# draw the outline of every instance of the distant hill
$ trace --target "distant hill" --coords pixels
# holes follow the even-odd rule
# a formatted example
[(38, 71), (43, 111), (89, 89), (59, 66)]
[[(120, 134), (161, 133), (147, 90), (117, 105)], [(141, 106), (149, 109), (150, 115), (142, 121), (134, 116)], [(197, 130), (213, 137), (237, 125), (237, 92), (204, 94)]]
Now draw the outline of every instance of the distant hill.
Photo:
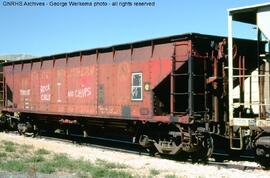
[(0, 54), (0, 60), (15, 61), (21, 60), (24, 59), (30, 59), (35, 57), (35, 56), (23, 54), (18, 54), (14, 55), (3, 55), (1, 56)]

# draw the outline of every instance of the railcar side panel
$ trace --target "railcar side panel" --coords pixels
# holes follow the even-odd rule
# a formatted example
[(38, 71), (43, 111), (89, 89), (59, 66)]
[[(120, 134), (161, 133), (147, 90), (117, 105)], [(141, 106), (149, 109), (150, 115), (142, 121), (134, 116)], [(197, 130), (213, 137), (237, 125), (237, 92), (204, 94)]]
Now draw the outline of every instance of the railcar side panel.
[(83, 102), (82, 109), (83, 113), (91, 115), (97, 115), (97, 72), (96, 55), (89, 55), (85, 56), (82, 56), (81, 65), (81, 83), (83, 88), (83, 96), (81, 99)]
[(21, 81), (20, 79), (21, 84), (20, 91), (19, 90), (20, 100), (20, 105), (21, 109), (30, 110), (32, 96), (31, 98), (31, 89), (30, 91), (31, 85), (31, 63), (25, 63), (27, 64), (22, 64), (22, 69), (20, 77), (21, 77)]
[(51, 105), (52, 87), (54, 86), (52, 86), (53, 72), (52, 70), (53, 66), (53, 62), (52, 60), (48, 60), (46, 61), (42, 61), (41, 65), (40, 74), (40, 111), (47, 112), (51, 112)]
[(14, 74), (13, 65), (9, 65), (11, 66), (5, 66), (3, 69), (3, 73), (5, 74), (4, 77), (6, 85), (5, 86), (6, 95), (5, 96), (5, 101), (6, 101), (5, 103), (7, 108), (12, 107), (13, 105), (14, 85), (14, 80), (13, 76)]
[(149, 66), (150, 64), (150, 75), (151, 89), (153, 89), (171, 72), (171, 58), (174, 52), (173, 45), (173, 43), (169, 43), (165, 44), (155, 45), (152, 57)]
[(113, 97), (115, 89), (114, 87), (115, 75), (113, 61), (113, 53), (111, 52), (106, 52), (108, 53), (103, 53), (99, 55), (98, 62), (98, 77), (97, 75), (98, 81), (98, 115), (109, 116), (117, 116), (120, 112), (120, 107), (116, 106), (114, 103)]
[(51, 82), (53, 83), (50, 85), (54, 86), (51, 88), (53, 89), (52, 102), (53, 108), (52, 112), (54, 112), (65, 113), (66, 111), (67, 100), (67, 96), (66, 93), (67, 93), (66, 89), (67, 83), (66, 84), (67, 80), (66, 74), (67, 76), (66, 67), (66, 59), (64, 58), (60, 58), (62, 59), (55, 60), (54, 64), (53, 73), (53, 79)]
[(114, 104), (123, 107), (128, 106), (130, 101), (130, 90), (125, 90), (131, 88), (131, 81), (130, 83), (131, 78), (130, 73), (131, 75), (131, 53), (130, 49), (128, 49), (126, 50), (116, 51), (114, 57), (114, 62), (115, 78), (115, 82), (113, 87), (115, 88), (114, 100)]
[(14, 88), (13, 95), (14, 101), (13, 99), (14, 104), (14, 108), (19, 109), (23, 109), (22, 105), (21, 107), (20, 98), (21, 82), (21, 74), (22, 66), (21, 64), (18, 64), (14, 65), (14, 73), (13, 77), (14, 83)]
[(36, 63), (32, 63), (31, 72), (31, 89), (30, 87), (31, 103), (30, 110), (34, 111), (38, 111), (40, 110), (39, 106), (40, 108), (40, 72), (41, 62), (34, 62)]
[[(153, 90), (158, 87), (160, 83), (166, 81), (169, 76), (172, 69), (172, 65), (171, 60), (173, 55), (177, 55), (177, 59), (187, 60), (190, 50), (190, 43), (188, 40), (181, 42), (169, 42), (161, 44), (141, 46), (132, 48), (122, 49), (114, 49), (110, 51), (104, 51), (100, 50), (90, 54), (81, 54), (57, 58), (49, 58), (31, 61), (5, 66), (6, 83), (12, 94), (13, 103), (10, 103), (11, 109), (22, 112), (49, 113), (63, 115), (83, 115), (91, 117), (107, 117), (124, 118), (128, 119), (133, 118), (145, 120), (151, 119), (155, 119), (153, 108)], [(184, 64), (178, 63), (177, 68)], [(164, 95), (169, 95), (169, 89)]]

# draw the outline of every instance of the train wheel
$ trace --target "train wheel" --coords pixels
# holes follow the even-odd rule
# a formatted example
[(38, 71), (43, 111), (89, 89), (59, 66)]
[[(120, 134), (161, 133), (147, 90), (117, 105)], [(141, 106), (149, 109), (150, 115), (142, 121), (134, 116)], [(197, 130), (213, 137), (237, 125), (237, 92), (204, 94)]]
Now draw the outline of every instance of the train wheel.
[(206, 159), (210, 158), (213, 152), (214, 148), (213, 140), (211, 136), (209, 135), (207, 135), (204, 140), (203, 145), (203, 149), (202, 149), (204, 157), (204, 159)]
[(29, 137), (36, 137), (38, 134), (38, 129), (36, 125), (29, 122), (24, 122), (26, 123), (18, 123), (17, 128), (19, 134), (22, 135)]
[(191, 154), (192, 161), (195, 162), (204, 162), (208, 161), (208, 160), (211, 156), (213, 152), (214, 148), (213, 144), (213, 140), (211, 136), (209, 134), (205, 134), (205, 135), (201, 143), (201, 145), (199, 149), (195, 152)]
[(262, 166), (266, 169), (270, 169), (270, 157), (269, 152), (266, 148), (262, 147), (257, 147), (256, 150), (256, 161)]

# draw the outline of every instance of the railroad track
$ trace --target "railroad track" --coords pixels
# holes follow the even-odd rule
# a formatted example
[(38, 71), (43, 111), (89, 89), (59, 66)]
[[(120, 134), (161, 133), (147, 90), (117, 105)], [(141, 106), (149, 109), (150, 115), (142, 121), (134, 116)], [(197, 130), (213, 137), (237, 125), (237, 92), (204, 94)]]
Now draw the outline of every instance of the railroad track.
[[(142, 148), (140, 145), (131, 143), (129, 142), (97, 137), (92, 137), (86, 138), (81, 136), (75, 135), (71, 135), (67, 136), (63, 134), (44, 134), (44, 133), (34, 138), (37, 139), (43, 139), (63, 142), (68, 143), (81, 145), (85, 146), (89, 146), (93, 148), (103, 149), (106, 150), (119, 152), (139, 155), (150, 156), (154, 157), (148, 153), (146, 149)], [(242, 165), (240, 164), (244, 161), (246, 161), (253, 162), (254, 157), (250, 156), (243, 156), (242, 155), (241, 160), (233, 161), (232, 160), (229, 155), (221, 153), (214, 153), (212, 158), (208, 161), (204, 163), (199, 163), (197, 164), (202, 164), (214, 166), (217, 166), (221, 168), (233, 169), (244, 170), (262, 170), (264, 169), (258, 166)], [(154, 156), (157, 157), (161, 159), (165, 159), (176, 160), (175, 158), (166, 156), (156, 155)], [(222, 162), (216, 161), (214, 160), (218, 157), (222, 157), (228, 161)], [(8, 134), (14, 135), (18, 135), (20, 134), (16, 131), (9, 131)], [(188, 159), (184, 161), (179, 161), (181, 162), (185, 162), (192, 163), (192, 159)]]

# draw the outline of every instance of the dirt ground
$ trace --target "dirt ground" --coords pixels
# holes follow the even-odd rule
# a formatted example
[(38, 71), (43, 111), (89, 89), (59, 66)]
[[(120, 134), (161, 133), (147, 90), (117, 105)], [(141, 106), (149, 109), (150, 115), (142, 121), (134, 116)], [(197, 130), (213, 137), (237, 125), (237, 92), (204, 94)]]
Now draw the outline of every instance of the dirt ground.
[[(157, 158), (152, 157), (119, 152), (97, 148), (93, 148), (89, 146), (83, 146), (70, 143), (66, 143), (59, 141), (50, 140), (37, 138), (32, 138), (9, 134), (4, 133), (0, 133), (0, 141), (3, 140), (12, 141), (19, 144), (24, 144), (33, 145), (35, 149), (40, 149), (42, 148), (52, 152), (59, 153), (65, 153), (71, 157), (77, 159), (82, 158), (90, 161), (94, 163), (97, 159), (115, 163), (119, 163), (127, 165), (130, 169), (130, 172), (132, 172), (139, 177), (147, 177), (151, 171), (155, 170), (159, 173), (153, 177), (165, 177), (171, 174), (173, 177), (198, 178), (225, 178), (230, 177), (235, 178), (270, 178), (270, 171), (262, 170), (258, 164), (254, 162), (250, 162), (242, 161), (238, 162), (228, 161), (227, 164), (234, 165), (238, 165), (237, 168), (228, 168), (223, 166), (219, 164), (194, 164), (186, 162), (180, 162), (176, 161)], [(2, 174), (9, 174), (6, 172), (0, 172), (0, 178)]]

